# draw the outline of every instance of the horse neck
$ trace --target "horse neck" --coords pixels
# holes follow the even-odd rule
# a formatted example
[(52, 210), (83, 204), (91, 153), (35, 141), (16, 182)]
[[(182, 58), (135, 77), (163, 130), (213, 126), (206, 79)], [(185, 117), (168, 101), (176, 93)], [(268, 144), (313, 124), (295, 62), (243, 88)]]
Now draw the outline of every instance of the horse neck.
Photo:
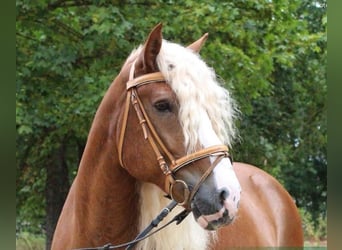
[(116, 124), (120, 117), (116, 101), (121, 99), (119, 93), (124, 93), (113, 83), (107, 92), (100, 105), (96, 113), (82, 158), (77, 176), (74, 183), (75, 214), (78, 227), (82, 229), (83, 239), (86, 234), (89, 241), (95, 245), (99, 245), (110, 242), (116, 244), (130, 240), (137, 234), (138, 214), (137, 210), (139, 201), (137, 190), (136, 180), (129, 175), (120, 165), (118, 160), (116, 132), (118, 129)]

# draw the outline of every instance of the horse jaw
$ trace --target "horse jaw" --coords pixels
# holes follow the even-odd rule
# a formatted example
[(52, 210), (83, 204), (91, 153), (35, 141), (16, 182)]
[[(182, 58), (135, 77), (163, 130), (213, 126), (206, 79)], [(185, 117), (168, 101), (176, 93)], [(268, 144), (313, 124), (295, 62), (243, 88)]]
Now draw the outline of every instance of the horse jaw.
[[(178, 226), (174, 223), (141, 242), (137, 245), (137, 249), (191, 249), (196, 250), (203, 249), (208, 249), (210, 244), (216, 239), (216, 232), (208, 231), (201, 227), (195, 220), (193, 216), (187, 216)], [(140, 191), (140, 214), (139, 231), (141, 232), (154, 218), (165, 207), (171, 202), (165, 197), (165, 193), (160, 188), (153, 184), (147, 183), (142, 183)], [(165, 224), (185, 208), (178, 206), (160, 223), (159, 227)]]

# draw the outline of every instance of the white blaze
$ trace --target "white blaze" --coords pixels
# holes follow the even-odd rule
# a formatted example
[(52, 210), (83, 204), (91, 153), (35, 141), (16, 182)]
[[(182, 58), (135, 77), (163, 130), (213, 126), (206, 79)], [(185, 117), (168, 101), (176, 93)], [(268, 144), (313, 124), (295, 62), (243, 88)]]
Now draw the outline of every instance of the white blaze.
[[(240, 198), (241, 187), (234, 171), (231, 163), (228, 158), (223, 158), (217, 165), (214, 169), (213, 172), (216, 184), (218, 190), (225, 188), (229, 191), (229, 195), (224, 203), (225, 208), (229, 210), (230, 217), (235, 216)], [(214, 130), (210, 121), (209, 117), (205, 111), (201, 111), (201, 119), (199, 129), (199, 138), (200, 142), (204, 148), (212, 146), (219, 145), (223, 144), (218, 137)], [(215, 159), (214, 157), (210, 157), (212, 164)]]

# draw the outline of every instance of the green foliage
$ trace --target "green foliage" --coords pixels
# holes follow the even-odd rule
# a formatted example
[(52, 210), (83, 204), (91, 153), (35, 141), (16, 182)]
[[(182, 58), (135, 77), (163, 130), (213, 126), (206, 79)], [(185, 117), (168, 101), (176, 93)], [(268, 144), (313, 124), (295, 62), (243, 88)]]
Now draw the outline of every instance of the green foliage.
[(313, 242), (317, 242), (327, 240), (327, 221), (326, 214), (320, 214), (317, 218), (313, 218), (312, 214), (302, 209), (299, 210), (303, 223), (304, 238), (308, 241)]
[[(257, 165), (265, 169), (277, 177), (287, 188), (296, 199), (299, 206), (304, 207), (317, 216), (326, 206), (326, 176), (327, 158), (326, 145), (327, 141), (326, 106), (327, 89), (326, 82), (326, 42), (325, 25), (322, 21), (326, 15), (323, 8), (317, 6), (314, 10), (311, 2), (310, 11), (315, 11), (320, 28), (319, 32), (311, 33), (307, 27), (314, 24), (307, 23), (302, 12), (298, 12), (296, 20), (288, 13), (296, 13), (295, 9), (290, 6), (278, 18), (286, 23), (284, 27), (280, 21), (274, 24), (275, 30), (271, 29), (272, 37), (277, 40), (271, 42), (277, 44), (269, 53), (273, 58), (273, 68), (268, 77), (269, 83), (268, 91), (261, 91), (260, 95), (250, 101), (252, 108), (246, 108), (241, 125), (241, 135), (243, 142), (237, 147), (239, 158)], [(297, 2), (299, 10), (309, 11), (305, 7), (309, 2)], [(291, 5), (295, 4), (292, 0)]]
[(43, 236), (38, 236), (25, 232), (21, 234), (16, 238), (16, 250), (44, 250), (45, 248), (45, 241)]
[(56, 150), (63, 144), (71, 181), (74, 176), (87, 136), (94, 113), (106, 90), (132, 49), (142, 43), (150, 29), (161, 21), (164, 25), (163, 33), (166, 39), (180, 43), (191, 43), (205, 32), (209, 32), (209, 39), (201, 54), (207, 63), (213, 67), (237, 100), (242, 114), (238, 124), (241, 140), (234, 148), (234, 160), (248, 162), (261, 167), (279, 179), (289, 191), (299, 206), (308, 210), (315, 219), (326, 209), (327, 128), (326, 105), (327, 92), (326, 77), (326, 0), (264, 1), (249, 0), (225, 1), (175, 1), (171, 0), (147, 1), (132, 0), (126, 1), (87, 0), (77, 1), (16, 0), (17, 62), (16, 82), (17, 160), (17, 228), (22, 228), (28, 223), (39, 232), (44, 224), (46, 171)]

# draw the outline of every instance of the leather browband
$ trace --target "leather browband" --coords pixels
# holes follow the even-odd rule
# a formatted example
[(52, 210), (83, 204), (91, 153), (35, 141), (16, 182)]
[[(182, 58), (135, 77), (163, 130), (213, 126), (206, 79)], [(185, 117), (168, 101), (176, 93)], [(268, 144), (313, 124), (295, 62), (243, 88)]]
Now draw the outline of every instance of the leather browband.
[(128, 81), (126, 85), (126, 90), (128, 90), (132, 88), (133, 87), (139, 87), (139, 86), (148, 84), (153, 83), (162, 82), (166, 82), (166, 81), (161, 72), (156, 72), (154, 73), (146, 74)]

